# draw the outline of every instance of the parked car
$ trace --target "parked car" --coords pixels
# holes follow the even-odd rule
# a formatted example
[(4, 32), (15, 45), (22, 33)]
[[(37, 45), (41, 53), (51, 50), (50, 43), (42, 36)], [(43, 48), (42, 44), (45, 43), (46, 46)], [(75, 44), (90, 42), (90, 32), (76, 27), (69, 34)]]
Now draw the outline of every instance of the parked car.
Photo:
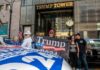
[(86, 39), (87, 43), (87, 50), (88, 48), (87, 54), (89, 54), (88, 57), (90, 57), (94, 59), (100, 58), (100, 39)]

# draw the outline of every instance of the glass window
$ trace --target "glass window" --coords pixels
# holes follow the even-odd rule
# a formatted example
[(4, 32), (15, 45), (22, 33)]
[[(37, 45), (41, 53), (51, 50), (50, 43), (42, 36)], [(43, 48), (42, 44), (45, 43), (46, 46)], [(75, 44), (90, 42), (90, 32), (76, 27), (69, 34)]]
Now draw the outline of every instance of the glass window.
[(93, 10), (88, 10), (88, 22), (96, 22), (96, 12), (93, 8)]
[(27, 0), (27, 5), (32, 5), (32, 0)]
[(47, 2), (47, 0), (40, 0), (40, 3), (43, 4)]
[(0, 5), (0, 12), (3, 8), (3, 5)]
[(32, 6), (27, 6), (27, 13), (26, 24), (32, 24)]
[[(36, 34), (38, 32), (42, 32), (46, 35), (48, 35), (49, 30), (51, 29), (55, 29), (56, 33), (56, 37), (62, 38), (66, 38), (64, 37), (68, 36), (68, 28), (66, 24), (66, 22), (69, 18), (72, 19), (73, 19), (72, 12), (73, 14), (72, 10), (71, 12), (64, 11), (66, 10), (62, 10), (58, 11), (60, 10), (57, 10), (49, 12), (47, 11), (39, 13), (38, 18), (36, 18), (40, 21), (37, 22), (35, 26), (36, 28), (35, 27)], [(71, 35), (72, 33), (72, 28), (71, 30)]]
[(21, 7), (21, 24), (25, 24), (26, 16), (26, 7)]
[(82, 23), (87, 22), (87, 17), (88, 19), (87, 13), (89, 13), (85, 10), (82, 10), (80, 16), (80, 22), (84, 22)]
[(84, 17), (80, 19), (80, 22), (85, 23), (87, 23), (87, 21), (86, 17)]
[(97, 31), (88, 31), (88, 37), (93, 39), (98, 37), (97, 36), (97, 34), (98, 36)]
[(81, 11), (85, 10), (84, 11), (87, 10), (87, 6), (79, 6), (80, 10), (83, 10)]
[(90, 45), (93, 47), (100, 47), (100, 40), (92, 40), (91, 42), (90, 40)]
[(21, 5), (24, 6), (25, 6), (25, 0), (21, 0)]
[(97, 22), (100, 22), (100, 9), (99, 9), (95, 12), (97, 12)]
[(41, 3), (40, 2), (40, 0), (33, 0), (33, 5)]
[(88, 22), (96, 22), (96, 16), (92, 15), (90, 16), (88, 16)]

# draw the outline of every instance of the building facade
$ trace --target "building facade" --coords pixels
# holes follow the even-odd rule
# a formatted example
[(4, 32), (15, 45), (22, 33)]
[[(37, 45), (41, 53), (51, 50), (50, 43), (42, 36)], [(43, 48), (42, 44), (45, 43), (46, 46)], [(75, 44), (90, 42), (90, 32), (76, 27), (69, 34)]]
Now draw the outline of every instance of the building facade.
[(79, 0), (81, 1), (76, 1), (75, 4), (75, 13), (74, 11), (75, 15), (75, 30), (81, 33), (82, 33), (82, 35), (86, 38), (100, 38), (100, 22), (99, 24), (100, 20), (100, 6), (99, 8), (100, 4), (100, 0)]
[[(11, 36), (9, 37), (17, 36), (19, 31), (19, 25), (20, 17), (20, 13), (21, 1), (19, 0), (0, 0), (0, 22), (1, 20), (0, 27), (0, 35), (8, 37)], [(12, 4), (12, 8), (11, 6)], [(12, 10), (12, 11), (11, 12), (11, 10)], [(11, 20), (11, 21), (10, 22), (10, 20)]]
[[(70, 0), (71, 1), (61, 0), (22, 0), (21, 11), (21, 21), (20, 23), (21, 27), (20, 27), (23, 31), (24, 29), (23, 33), (26, 30), (28, 29), (32, 31), (33, 34), (38, 35), (48, 35), (48, 33), (50, 29), (54, 29), (56, 32), (56, 37), (60, 37), (65, 38), (67, 35), (68, 37), (68, 30), (69, 30), (67, 26), (66, 25), (66, 21), (69, 19), (74, 19), (74, 2)], [(73, 30), (73, 27), (72, 28)]]
[[(13, 8), (12, 23), (13, 23), (11, 29), (11, 36), (17, 35), (19, 31), (24, 31), (28, 30), (32, 31), (32, 34), (37, 35), (35, 34), (42, 35), (48, 35), (48, 33), (50, 29), (54, 29), (56, 32), (56, 36), (59, 37), (64, 38), (69, 35), (69, 31), (70, 29), (70, 33), (73, 34), (78, 32), (81, 33), (82, 36), (86, 38), (100, 38), (100, 7), (100, 0), (18, 0), (13, 4), (15, 4)], [(74, 25), (69, 29), (69, 28), (66, 24), (68, 20), (73, 20)], [(14, 27), (15, 26), (17, 27)]]
[(23, 30), (27, 30), (27, 29), (31, 30), (33, 34), (37, 34), (38, 33), (42, 35), (47, 35), (49, 30), (51, 29), (55, 29), (56, 33), (56, 36), (59, 37), (63, 37), (68, 36), (69, 29), (68, 28), (66, 25), (67, 20), (72, 19), (74, 23), (74, 25), (71, 29), (71, 33), (75, 33), (79, 32), (81, 33), (83, 37), (88, 38), (98, 38), (100, 35), (100, 7), (99, 9), (100, 4), (100, 0), (22, 0), (21, 5), (21, 17), (20, 26), (21, 24), (20, 28)]

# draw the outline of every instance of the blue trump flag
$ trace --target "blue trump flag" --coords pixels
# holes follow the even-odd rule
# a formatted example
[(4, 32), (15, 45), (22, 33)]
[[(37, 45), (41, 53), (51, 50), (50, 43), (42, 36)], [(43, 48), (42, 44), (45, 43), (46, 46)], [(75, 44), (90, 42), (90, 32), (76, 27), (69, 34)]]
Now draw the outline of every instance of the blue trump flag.
[(0, 70), (62, 70), (63, 58), (60, 57), (55, 54), (48, 51), (40, 50), (32, 49), (34, 50), (28, 50), (21, 48), (7, 48), (5, 49), (0, 49)]

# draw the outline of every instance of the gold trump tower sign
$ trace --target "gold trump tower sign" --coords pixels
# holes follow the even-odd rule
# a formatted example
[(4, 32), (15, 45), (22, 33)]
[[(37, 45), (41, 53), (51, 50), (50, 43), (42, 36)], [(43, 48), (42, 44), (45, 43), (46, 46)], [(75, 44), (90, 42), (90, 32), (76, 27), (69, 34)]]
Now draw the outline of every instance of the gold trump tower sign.
[(53, 9), (60, 8), (73, 7), (74, 5), (74, 3), (72, 2), (63, 2), (59, 3), (54, 3), (46, 4), (42, 4), (36, 5), (36, 9), (38, 10), (47, 9)]

